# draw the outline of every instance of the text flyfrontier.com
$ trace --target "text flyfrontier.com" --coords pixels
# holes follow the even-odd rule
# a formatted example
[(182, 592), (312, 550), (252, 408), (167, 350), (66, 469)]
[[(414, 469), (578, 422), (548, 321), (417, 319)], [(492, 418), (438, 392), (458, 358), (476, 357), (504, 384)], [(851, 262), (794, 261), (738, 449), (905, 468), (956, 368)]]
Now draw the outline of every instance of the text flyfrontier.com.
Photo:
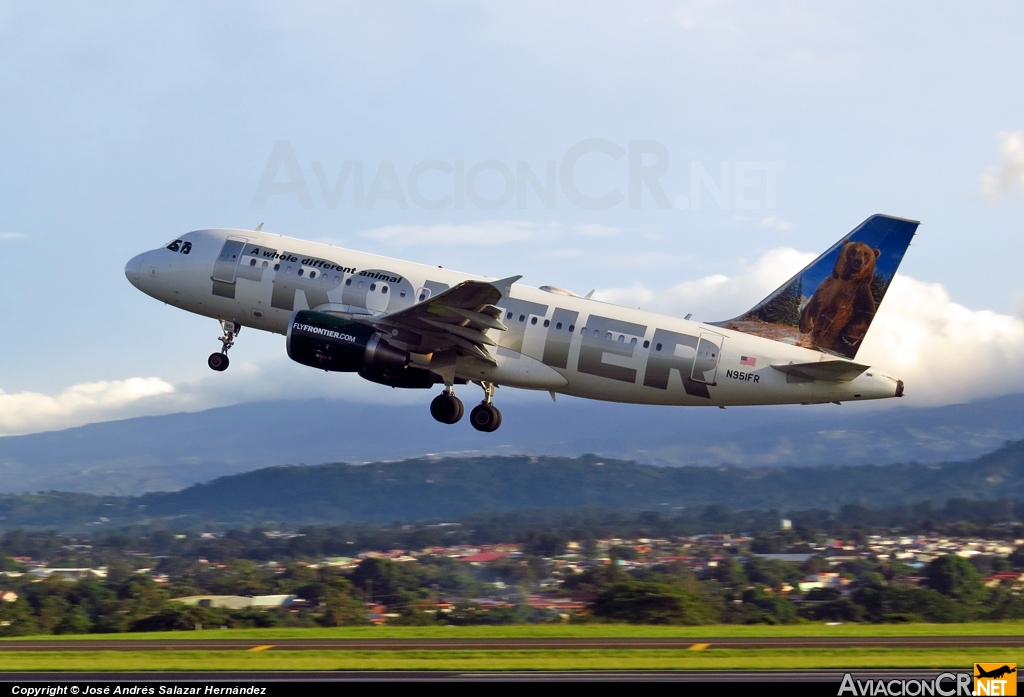
[(838, 692), (838, 696), (849, 695), (856, 697), (875, 697), (882, 695), (889, 697), (1009, 697), (1017, 695), (1017, 667), (1015, 663), (975, 663), (973, 674), (945, 672), (938, 675), (933, 679), (879, 679), (857, 680), (849, 673), (845, 673)]
[(122, 685), (88, 686), (66, 685), (29, 686), (13, 685), (11, 694), (26, 697), (52, 697), (72, 695), (82, 696), (105, 695), (267, 695), (266, 686), (246, 685), (185, 685)]

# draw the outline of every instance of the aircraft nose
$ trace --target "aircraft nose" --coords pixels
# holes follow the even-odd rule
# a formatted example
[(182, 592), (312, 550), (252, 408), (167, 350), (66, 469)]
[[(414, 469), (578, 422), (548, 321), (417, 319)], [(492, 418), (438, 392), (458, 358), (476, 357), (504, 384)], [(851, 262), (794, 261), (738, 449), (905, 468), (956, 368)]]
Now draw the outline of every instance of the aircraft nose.
[(141, 277), (141, 271), (145, 254), (145, 253), (134, 256), (125, 266), (125, 274), (127, 278), (132, 285), (138, 288)]

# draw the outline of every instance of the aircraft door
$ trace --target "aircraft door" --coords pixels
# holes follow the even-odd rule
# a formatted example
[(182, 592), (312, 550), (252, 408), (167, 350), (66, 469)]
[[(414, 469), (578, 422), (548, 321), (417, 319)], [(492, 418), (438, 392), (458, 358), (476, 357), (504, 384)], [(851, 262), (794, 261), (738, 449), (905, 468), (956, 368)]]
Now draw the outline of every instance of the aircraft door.
[(691, 377), (693, 381), (714, 385), (724, 337), (720, 335), (711, 333), (701, 333), (698, 343), (694, 360)]
[(243, 249), (247, 241), (245, 238), (229, 237), (225, 242), (215, 264), (212, 279), (218, 281), (225, 283), (235, 283), (236, 270), (241, 258)]
[(365, 303), (366, 308), (374, 312), (381, 313), (386, 312), (390, 295), (390, 288), (389, 284), (379, 281), (375, 281), (370, 284)]

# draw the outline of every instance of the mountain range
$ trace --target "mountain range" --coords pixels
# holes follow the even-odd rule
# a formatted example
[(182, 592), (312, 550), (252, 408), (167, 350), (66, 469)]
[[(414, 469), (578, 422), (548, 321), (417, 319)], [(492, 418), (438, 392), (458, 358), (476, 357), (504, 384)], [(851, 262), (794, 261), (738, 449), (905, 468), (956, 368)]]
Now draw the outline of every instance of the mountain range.
[(66, 430), (0, 438), (0, 492), (62, 491), (125, 495), (177, 490), (219, 477), (277, 465), (334, 462), (360, 463), (390, 461), (428, 456), (475, 457), (494, 455), (580, 456), (587, 453), (652, 465), (730, 465), (740, 467), (887, 464), (901, 462), (936, 463), (970, 459), (999, 448), (1005, 442), (1024, 438), (1024, 394), (931, 408), (891, 406), (882, 410), (858, 404), (710, 409), (618, 405), (559, 397), (559, 402), (532, 400), (503, 404), (504, 422), (499, 432), (477, 433), (465, 422), (450, 427), (432, 421), (425, 405), (392, 406), (321, 400), (248, 403), (199, 412), (135, 418), (94, 424)]
[(359, 465), (339, 463), (310, 466), (277, 466), (224, 477), (178, 491), (122, 497), (56, 492), (40, 494), (0, 495), (0, 529), (39, 527), (114, 529), (127, 524), (159, 521), (176, 529), (206, 526), (296, 526), (304, 524), (448, 521), (469, 515), (545, 509), (590, 509), (655, 511), (670, 517), (683, 512), (704, 516), (712, 503), (734, 510), (835, 510), (849, 503), (872, 508), (909, 505), (926, 501), (941, 505), (951, 499), (987, 500), (994, 516), (1019, 515), (1023, 509), (1005, 502), (1024, 499), (1024, 441), (1018, 441), (979, 458), (946, 464), (838, 465), (742, 468), (731, 466), (661, 467), (588, 455), (576, 458), (541, 456), (505, 456), (415, 459)]

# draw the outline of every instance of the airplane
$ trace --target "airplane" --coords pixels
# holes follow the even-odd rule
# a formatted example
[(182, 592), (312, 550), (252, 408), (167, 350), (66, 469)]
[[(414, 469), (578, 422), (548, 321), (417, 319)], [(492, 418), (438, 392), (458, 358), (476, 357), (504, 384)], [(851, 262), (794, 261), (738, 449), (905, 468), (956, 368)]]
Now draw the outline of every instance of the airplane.
[(167, 304), (220, 321), (221, 349), (209, 356), (208, 367), (221, 372), (229, 367), (228, 352), (244, 326), (285, 335), (287, 355), (300, 364), (327, 371), (352, 372), (367, 380), (394, 388), (443, 389), (429, 404), (432, 417), (445, 425), (459, 422), (466, 410), (454, 387), (474, 383), (483, 389), (483, 400), (471, 410), (469, 421), (476, 430), (493, 433), (502, 423), (501, 413), (493, 403), (496, 387), (506, 386), (608, 401), (639, 404), (718, 406), (833, 403), (903, 397), (904, 382), (853, 360), (919, 222), (874, 214), (747, 313), (722, 322), (699, 322), (605, 303), (555, 286), (528, 287), (518, 282), (522, 276), (496, 279), (336, 247), (256, 230), (207, 229), (190, 232), (131, 259), (124, 268), (128, 279), (137, 289)]

